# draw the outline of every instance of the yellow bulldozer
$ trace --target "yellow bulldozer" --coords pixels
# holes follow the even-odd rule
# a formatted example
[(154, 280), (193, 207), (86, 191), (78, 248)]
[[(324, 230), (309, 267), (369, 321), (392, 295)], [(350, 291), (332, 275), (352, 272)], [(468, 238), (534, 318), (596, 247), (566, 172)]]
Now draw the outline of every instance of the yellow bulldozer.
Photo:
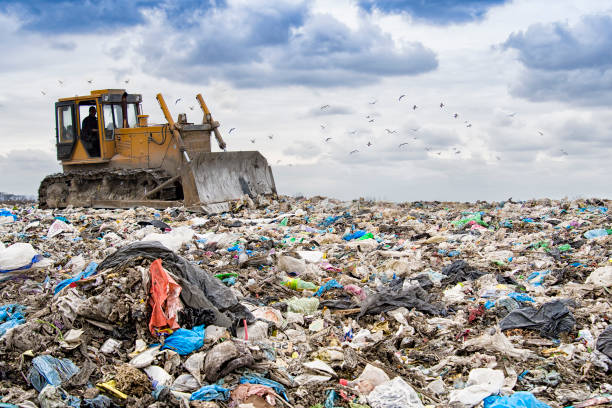
[[(172, 117), (162, 95), (157, 93), (157, 100), (167, 122), (163, 124), (148, 124), (148, 116), (142, 113), (142, 95), (129, 94), (123, 89), (92, 90), (90, 95), (58, 99), (55, 105), (57, 157), (63, 168), (63, 172), (45, 177), (39, 188), (39, 207), (44, 208), (86, 207), (103, 208), (127, 208), (138, 206), (165, 208), (174, 206), (222, 208), (229, 202), (245, 196), (277, 195), (272, 171), (265, 158), (258, 151), (243, 151), (227, 152), (225, 143), (219, 131), (219, 123), (214, 120), (200, 93), (196, 98), (203, 115), (202, 123), (189, 123), (185, 113), (178, 114), (176, 122)], [(211, 137), (213, 133), (223, 152), (211, 152)]]

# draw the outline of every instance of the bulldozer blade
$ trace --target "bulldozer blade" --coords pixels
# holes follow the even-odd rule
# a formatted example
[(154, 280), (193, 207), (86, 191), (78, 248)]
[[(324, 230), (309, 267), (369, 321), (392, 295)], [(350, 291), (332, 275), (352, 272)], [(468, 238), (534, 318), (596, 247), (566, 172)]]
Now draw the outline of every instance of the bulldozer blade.
[[(189, 166), (197, 194), (185, 191), (185, 198), (196, 195), (200, 203), (205, 204), (221, 203), (227, 201), (239, 199), (246, 194), (253, 198), (258, 195), (276, 195), (276, 188), (271, 169), (263, 155), (257, 151), (239, 151), (232, 152), (199, 153), (192, 157)], [(184, 183), (183, 188), (187, 188)]]

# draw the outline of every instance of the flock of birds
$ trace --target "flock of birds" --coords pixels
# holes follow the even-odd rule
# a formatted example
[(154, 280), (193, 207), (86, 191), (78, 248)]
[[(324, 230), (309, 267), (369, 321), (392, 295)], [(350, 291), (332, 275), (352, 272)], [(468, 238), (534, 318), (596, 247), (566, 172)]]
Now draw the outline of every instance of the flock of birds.
[[(370, 124), (375, 123), (375, 119), (374, 114), (369, 114), (364, 117)], [(398, 134), (398, 129), (385, 128), (386, 135)], [(332, 107), (329, 103), (320, 106), (320, 111), (326, 111)], [(410, 145), (410, 142), (404, 142), (397, 144), (399, 149)], [(368, 105), (373, 106), (378, 103), (378, 99), (372, 99), (368, 101)], [(461, 154), (461, 150), (456, 147), (451, 147), (455, 155)], [(463, 123), (466, 128), (472, 128), (473, 124), (466, 120)], [(349, 155), (360, 153), (360, 149), (353, 149), (348, 152)], [(407, 95), (402, 93), (396, 100), (400, 103)], [(558, 149), (563, 156), (568, 156), (569, 154), (565, 149)], [(325, 137), (323, 140), (326, 144), (333, 140), (333, 137)], [(353, 136), (357, 134), (358, 130), (351, 130), (346, 133)], [(411, 108), (413, 112), (420, 108), (417, 104), (413, 104)], [(369, 148), (374, 145), (371, 140), (368, 140), (365, 146)], [(507, 113), (507, 117), (514, 118), (517, 112)], [(327, 125), (325, 124), (320, 124), (321, 131), (326, 131)], [(458, 119), (460, 115), (456, 112), (451, 114), (454, 119)], [(444, 102), (439, 102), (439, 108), (442, 109), (446, 108)], [(173, 102), (176, 105), (183, 100), (179, 97)], [(424, 151), (431, 152), (433, 151), (432, 147), (427, 146)], [(64, 86), (64, 80), (57, 80), (59, 86)], [(235, 131), (235, 126), (228, 130), (228, 135)], [(442, 151), (432, 152), (437, 156), (442, 156)], [(93, 79), (87, 79), (87, 84), (92, 85), (94, 81)], [(414, 133), (418, 132), (420, 128), (409, 128)], [(256, 144), (256, 138), (249, 139), (252, 144)], [(123, 83), (127, 85), (131, 79), (124, 79)], [(273, 140), (274, 136), (272, 134), (267, 136), (269, 140)], [(47, 95), (46, 90), (40, 90), (43, 96)], [(537, 130), (540, 136), (544, 135), (543, 131)], [(189, 106), (188, 108), (193, 111), (196, 106)], [(416, 141), (420, 138), (413, 136), (412, 140)], [(501, 156), (495, 156), (496, 160), (501, 160)], [(282, 160), (277, 160), (278, 165)]]

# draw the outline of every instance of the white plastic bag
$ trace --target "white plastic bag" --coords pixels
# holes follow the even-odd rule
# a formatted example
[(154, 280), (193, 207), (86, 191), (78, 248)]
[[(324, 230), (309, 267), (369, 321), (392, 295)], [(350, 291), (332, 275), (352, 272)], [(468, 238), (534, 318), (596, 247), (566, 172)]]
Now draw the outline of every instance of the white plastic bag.
[(6, 272), (18, 269), (37, 262), (35, 258), (37, 254), (36, 250), (29, 243), (16, 243), (6, 248), (0, 249), (0, 272)]
[(373, 408), (424, 408), (424, 407), (418, 396), (417, 392), (407, 383), (401, 378), (401, 377), (397, 377), (392, 380), (378, 386), (369, 394), (367, 398), (369, 405)]
[(464, 389), (450, 391), (450, 403), (459, 402), (465, 406), (471, 407), (480, 403), (485, 398), (491, 395), (499, 393), (504, 383), (504, 373), (500, 370), (495, 370), (487, 368), (475, 368), (469, 374), (468, 381)]
[(166, 247), (171, 250), (175, 252), (179, 250), (183, 244), (189, 242), (193, 237), (195, 233), (190, 227), (179, 227), (165, 234), (153, 233), (147, 235), (140, 241), (155, 241), (159, 242)]

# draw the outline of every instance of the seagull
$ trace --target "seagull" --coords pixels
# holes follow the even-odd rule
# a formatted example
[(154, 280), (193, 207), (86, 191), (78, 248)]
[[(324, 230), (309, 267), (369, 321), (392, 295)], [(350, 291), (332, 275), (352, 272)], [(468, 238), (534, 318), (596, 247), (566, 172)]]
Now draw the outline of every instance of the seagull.
[(194, 110), (194, 106), (189, 106), (189, 109), (193, 111)]
[(471, 123), (466, 126), (467, 127), (469, 128), (472, 127), (472, 124)]
[(175, 105), (180, 101), (183, 99), (181, 98), (179, 98), (175, 100)]
[(329, 108), (331, 106), (328, 104), (324, 105), (319, 108), (322, 110)]
[(90, 79), (86, 81), (90, 84), (92, 84), (93, 80), (94, 79)]
[(354, 131), (349, 131), (348, 133), (353, 135), (356, 134), (357, 130), (352, 130)]
[(514, 117), (516, 114), (516, 112), (514, 112), (507, 115), (509, 117)]
[(439, 152), (435, 153), (439, 156), (441, 155), (441, 152)]
[(126, 79), (124, 82), (125, 84), (129, 84), (130, 80), (131, 79)]
[(498, 156), (496, 156), (496, 159), (499, 161), (502, 159)]
[(426, 147), (425, 150), (429, 152), (430, 151), (433, 149), (430, 147)]
[(462, 151), (458, 150), (454, 153), (456, 154), (460, 154), (461, 152)]
[(418, 131), (420, 129), (418, 128), (411, 128), (410, 130), (414, 132)]
[(367, 144), (368, 147), (372, 145), (372, 144), (369, 140)]
[(273, 139), (274, 135), (272, 134), (267, 136), (269, 137), (268, 138), (271, 140)]
[(407, 145), (410, 143), (405, 142), (398, 145), (399, 149), (400, 148), (405, 145)]
[(321, 129), (322, 130), (323, 130), (327, 127), (326, 126), (322, 124), (320, 125)]
[(41, 90), (41, 94), (43, 95), (47, 95), (45, 94), (47, 93)]
[(397, 132), (397, 130), (393, 130), (386, 128), (385, 130), (388, 134), (392, 134)]
[(374, 122), (374, 119), (371, 119), (367, 122), (371, 123)]
[(417, 109), (417, 105), (413, 105), (413, 110), (416, 110)]
[(406, 96), (407, 95), (403, 94), (399, 96), (398, 101), (402, 101), (400, 100)]
[(456, 118), (458, 117), (458, 113), (454, 113), (453, 117)]
[(230, 133), (236, 129), (235, 127), (234, 127), (232, 128), (228, 131), (228, 134), (232, 134)]
[(61, 85), (63, 85), (64, 82), (62, 80), (58, 80), (58, 83)]
[(360, 151), (356, 149), (354, 151), (353, 149), (350, 153), (349, 151), (349, 155), (352, 154), (357, 153)]
[(439, 106), (441, 107), (439, 108), (443, 108), (445, 106), (442, 101)]
[(367, 103), (373, 105), (377, 103), (377, 100), (375, 99), (372, 101)]
[(544, 133), (538, 130), (538, 132), (542, 137), (544, 134)]
[(329, 137), (325, 139), (325, 142), (329, 142), (331, 139), (332, 141), (332, 137)]
[(564, 149), (560, 149), (560, 152), (564, 155), (568, 155), (568, 154)]
[(253, 143), (254, 144), (256, 140), (257, 139), (250, 139), (251, 143)]

